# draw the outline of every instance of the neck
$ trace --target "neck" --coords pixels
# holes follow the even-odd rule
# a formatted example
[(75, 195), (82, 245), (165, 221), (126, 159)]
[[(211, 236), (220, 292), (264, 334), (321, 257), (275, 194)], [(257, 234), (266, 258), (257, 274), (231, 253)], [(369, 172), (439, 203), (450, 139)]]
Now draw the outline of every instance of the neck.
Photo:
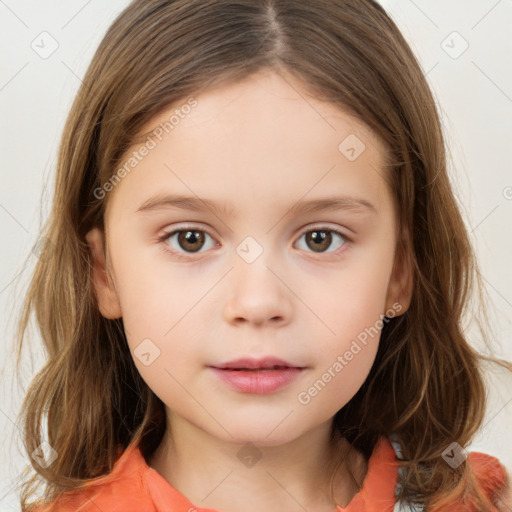
[[(334, 512), (336, 505), (346, 506), (358, 491), (357, 482), (361, 483), (367, 470), (367, 465), (362, 455), (355, 453), (343, 438), (335, 447), (330, 436), (332, 423), (328, 422), (290, 442), (276, 446), (255, 446), (251, 444), (235, 444), (215, 438), (179, 416), (172, 416), (163, 439), (156, 451), (149, 459), (148, 463), (194, 505), (224, 512), (236, 512), (277, 511), (302, 512), (306, 509), (324, 512)], [(334, 486), (334, 501), (330, 495), (330, 485), (331, 475), (328, 468), (334, 454), (338, 454), (338, 460), (346, 459), (335, 473)]]

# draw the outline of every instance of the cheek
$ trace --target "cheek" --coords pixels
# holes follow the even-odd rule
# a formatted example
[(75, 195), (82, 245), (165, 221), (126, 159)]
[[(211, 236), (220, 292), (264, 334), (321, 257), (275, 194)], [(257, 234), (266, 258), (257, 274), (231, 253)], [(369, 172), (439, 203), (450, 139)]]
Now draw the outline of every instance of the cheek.
[(328, 280), (324, 279), (321, 288), (318, 284), (319, 280), (313, 277), (308, 287), (308, 303), (320, 319), (324, 320), (323, 337), (330, 346), (343, 349), (346, 342), (356, 337), (366, 329), (372, 328), (382, 317), (385, 312), (388, 285), (391, 264), (369, 266), (365, 259), (361, 258), (358, 262), (349, 266), (330, 276)]
[(213, 313), (204, 309), (209, 300), (205, 295), (219, 277), (213, 276), (208, 277), (193, 275), (183, 267), (155, 264), (151, 258), (161, 261), (160, 257), (151, 256), (145, 251), (138, 252), (132, 251), (129, 255), (113, 260), (123, 315), (123, 324), (132, 358), (141, 376), (152, 390), (168, 404), (183, 395), (183, 389), (179, 383), (184, 383), (194, 378), (194, 373), (201, 364), (205, 364), (207, 359), (204, 348), (204, 343), (207, 338), (206, 325), (202, 317)]
[(307, 406), (311, 415), (315, 411), (325, 413), (329, 416), (333, 415), (347, 403), (355, 395), (366, 379), (371, 369), (378, 349), (383, 323), (379, 314), (372, 316), (368, 310), (363, 312), (359, 311), (358, 316), (339, 314), (336, 329), (337, 335), (329, 337), (324, 336), (318, 347), (315, 367), (297, 396), (297, 402), (303, 406)]
[(378, 344), (374, 344), (365, 346), (360, 343), (358, 348), (351, 346), (351, 360), (347, 359), (347, 351), (343, 352), (321, 371), (311, 379), (307, 386), (299, 392), (296, 398), (299, 405), (307, 415), (322, 415), (327, 418), (331, 417), (348, 403), (361, 387), (368, 375), (374, 360)]
[(323, 294), (314, 287), (308, 296), (312, 304), (316, 304), (316, 312), (325, 325), (318, 327), (322, 335), (317, 337), (316, 365), (313, 373), (297, 397), (298, 402), (312, 410), (326, 410), (333, 415), (352, 398), (364, 382), (373, 364), (378, 348), (384, 321), (387, 286), (389, 279), (390, 265), (367, 267), (367, 261), (362, 260), (348, 271), (341, 271), (330, 283), (328, 289), (323, 288)]
[[(121, 250), (113, 264), (116, 271), (117, 287), (123, 313), (123, 321), (126, 331), (132, 334), (133, 341), (141, 337), (163, 338), (187, 313), (205, 292), (205, 285), (204, 278), (190, 277), (184, 268), (179, 266), (166, 264), (164, 255), (155, 246), (145, 250), (135, 250), (121, 255)], [(131, 245), (136, 247), (136, 242)]]

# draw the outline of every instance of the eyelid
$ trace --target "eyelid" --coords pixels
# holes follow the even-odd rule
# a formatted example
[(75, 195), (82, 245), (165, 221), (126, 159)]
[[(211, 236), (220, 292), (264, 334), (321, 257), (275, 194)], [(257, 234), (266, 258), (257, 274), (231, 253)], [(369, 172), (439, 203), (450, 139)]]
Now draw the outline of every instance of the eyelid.
[(214, 239), (215, 237), (208, 228), (204, 228), (203, 226), (199, 227), (195, 225), (184, 224), (184, 225), (173, 226), (172, 229), (164, 229), (158, 237), (160, 239), (182, 231), (201, 231), (206, 233)]
[(352, 237), (347, 235), (344, 231), (336, 227), (331, 227), (326, 224), (319, 223), (317, 224), (309, 225), (300, 232), (300, 237), (306, 233), (317, 230), (318, 231), (329, 231), (338, 234), (346, 240), (348, 241), (352, 241)]
[[(307, 225), (300, 230), (300, 236), (311, 231), (318, 230), (331, 231), (336, 233), (342, 236), (347, 240), (351, 240), (351, 236), (348, 235), (343, 231), (336, 227), (332, 227), (325, 224), (319, 223), (311, 225)], [(209, 229), (201, 226), (185, 224), (186, 225), (181, 225), (175, 226), (171, 229), (165, 229), (159, 237), (165, 237), (180, 231), (191, 230), (203, 231), (208, 234), (213, 238), (216, 238)]]

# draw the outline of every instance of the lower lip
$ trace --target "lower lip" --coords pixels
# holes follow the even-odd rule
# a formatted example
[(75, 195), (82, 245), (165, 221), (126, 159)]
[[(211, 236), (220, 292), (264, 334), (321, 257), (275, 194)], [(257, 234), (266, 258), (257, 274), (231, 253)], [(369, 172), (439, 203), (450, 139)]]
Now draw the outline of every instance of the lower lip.
[(294, 380), (301, 372), (303, 368), (288, 368), (269, 370), (253, 371), (233, 370), (213, 368), (211, 369), (226, 383), (236, 390), (243, 393), (262, 394), (266, 394), (274, 392), (282, 388)]

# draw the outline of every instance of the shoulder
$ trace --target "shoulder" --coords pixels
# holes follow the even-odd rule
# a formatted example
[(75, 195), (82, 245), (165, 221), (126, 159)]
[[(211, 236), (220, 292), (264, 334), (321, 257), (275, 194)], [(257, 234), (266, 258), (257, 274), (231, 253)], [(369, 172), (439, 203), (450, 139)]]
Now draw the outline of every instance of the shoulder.
[(496, 457), (480, 452), (471, 452), (468, 457), (469, 467), (473, 474), (477, 483), (486, 496), (492, 500), (499, 512), (504, 511), (509, 512), (512, 508), (512, 495), (510, 482), (510, 478), (504, 467)]
[(40, 504), (29, 512), (97, 512), (101, 510), (112, 512), (116, 511), (123, 512), (139, 512), (143, 510), (150, 512), (155, 510), (153, 501), (147, 487), (144, 474), (145, 466), (142, 456), (138, 450), (132, 447), (128, 447), (117, 461), (113, 469), (109, 474), (89, 480), (84, 486), (76, 490), (62, 493), (55, 501), (45, 505)]
[(510, 512), (512, 509), (512, 488), (509, 482), (506, 487), (498, 497), (496, 507), (499, 512)]
[[(471, 452), (467, 455), (466, 466), (479, 490), (484, 495), (494, 504), (494, 508), (490, 512), (512, 512), (512, 491), (510, 478), (505, 468), (497, 458), (488, 454), (477, 452)], [(463, 506), (459, 503), (454, 503), (446, 509), (452, 512), (474, 512), (472, 505)], [(403, 459), (399, 441), (396, 436), (390, 436), (390, 441), (396, 453), (397, 460)], [(398, 472), (401, 476), (404, 468), (399, 468)], [(410, 508), (405, 507), (406, 510), (415, 510), (414, 507)], [(401, 484), (397, 483), (397, 491)]]

